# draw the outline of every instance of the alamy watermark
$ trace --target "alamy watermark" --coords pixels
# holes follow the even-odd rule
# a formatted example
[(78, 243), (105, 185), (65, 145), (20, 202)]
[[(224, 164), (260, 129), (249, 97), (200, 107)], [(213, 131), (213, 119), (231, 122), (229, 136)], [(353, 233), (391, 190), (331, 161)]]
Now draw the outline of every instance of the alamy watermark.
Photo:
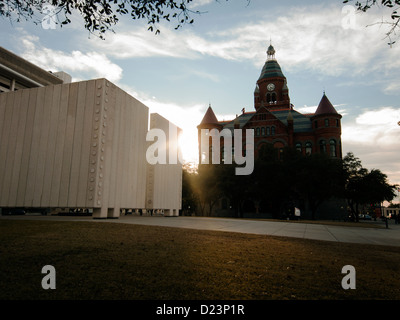
[(45, 265), (42, 269), (42, 274), (46, 274), (47, 275), (43, 277), (41, 284), (43, 289), (47, 290), (50, 289), (56, 289), (56, 272), (54, 266), (50, 265)]
[(42, 18), (41, 23), (43, 29), (56, 29), (57, 21), (57, 16), (56, 7), (48, 4), (47, 4), (43, 6), (42, 11), (42, 12), (45, 16)]
[(350, 5), (346, 5), (342, 7), (342, 16), (341, 25), (343, 29), (350, 29), (354, 30), (357, 29), (356, 18), (356, 9), (354, 6)]
[[(216, 129), (201, 129), (199, 145), (200, 151), (200, 164), (210, 164), (210, 157), (212, 164), (221, 164), (221, 152), (223, 158), (222, 160), (223, 164), (232, 164), (233, 162), (238, 165), (235, 169), (235, 175), (250, 175), (254, 169), (254, 129), (245, 129), (245, 140), (243, 142), (242, 129), (234, 129), (232, 138), (232, 131), (228, 129), (220, 131)], [(155, 142), (147, 148), (146, 155), (147, 162), (152, 165), (157, 164), (178, 164), (178, 160), (183, 165), (182, 155), (179, 151), (178, 144), (178, 135), (177, 128), (170, 125), (167, 140), (167, 134), (161, 129), (154, 128), (148, 131), (146, 136), (146, 140)], [(224, 146), (221, 150), (220, 142), (223, 137), (224, 141)], [(167, 150), (168, 152), (168, 160), (167, 157)]]
[(343, 277), (341, 284), (343, 289), (347, 290), (350, 289), (356, 289), (356, 271), (353, 265), (344, 265), (342, 269), (342, 274), (346, 274), (347, 275)]
[[(350, 265), (346, 265), (342, 267), (341, 273), (346, 275), (342, 278), (341, 285), (344, 290), (352, 289), (356, 289), (356, 271), (354, 266)], [(41, 284), (43, 289), (47, 290), (50, 289), (56, 289), (56, 271), (54, 266), (50, 265), (45, 265), (40, 272), (47, 275), (43, 277)]]
[[(245, 140), (243, 143), (242, 129), (233, 129), (233, 140), (232, 137), (232, 131), (228, 129), (224, 129), (220, 131), (216, 129), (208, 130), (210, 129), (201, 129), (200, 144), (200, 153), (201, 157), (200, 162), (203, 164), (209, 164), (211, 155), (211, 160), (212, 164), (220, 164), (223, 159), (223, 164), (232, 164), (234, 160), (234, 163), (240, 165), (246, 164), (244, 167), (238, 167), (234, 170), (236, 175), (250, 175), (254, 169), (254, 129), (245, 129)], [(224, 145), (222, 150), (220, 144), (222, 138), (224, 141)], [(209, 143), (211, 138), (211, 149)], [(223, 158), (221, 159), (221, 153)]]

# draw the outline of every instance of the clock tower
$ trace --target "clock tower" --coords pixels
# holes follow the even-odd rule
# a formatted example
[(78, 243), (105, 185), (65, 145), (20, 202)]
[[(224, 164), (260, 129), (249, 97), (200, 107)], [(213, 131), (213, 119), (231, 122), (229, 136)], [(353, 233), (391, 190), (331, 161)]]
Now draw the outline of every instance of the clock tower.
[(275, 48), (270, 44), (267, 51), (267, 60), (261, 72), (261, 74), (257, 82), (254, 94), (254, 100), (255, 108), (257, 111), (260, 107), (264, 107), (269, 110), (284, 109), (290, 109), (290, 101), (286, 78), (283, 74), (280, 66), (275, 57)]

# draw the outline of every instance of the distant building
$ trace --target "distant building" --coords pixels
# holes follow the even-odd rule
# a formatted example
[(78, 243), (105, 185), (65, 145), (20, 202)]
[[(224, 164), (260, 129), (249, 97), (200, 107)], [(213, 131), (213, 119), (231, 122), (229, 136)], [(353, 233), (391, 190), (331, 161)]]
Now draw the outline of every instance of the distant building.
[(382, 207), (375, 210), (376, 214), (377, 212), (377, 217), (381, 217), (382, 216), (390, 219), (394, 219), (396, 216), (396, 218), (400, 216), (400, 208), (388, 207)]
[(0, 46), (0, 92), (6, 92), (29, 88), (40, 87), (71, 82), (71, 76), (70, 76), (64, 72), (54, 73), (48, 72), (24, 59), (5, 49)]
[[(68, 210), (83, 209), (93, 211), (93, 218), (118, 218), (122, 212), (139, 212), (143, 214), (151, 214), (178, 215), (181, 208), (182, 176), (182, 163), (163, 165), (159, 164), (147, 165), (146, 156), (149, 108), (106, 79), (98, 79), (71, 83), (71, 77), (64, 72), (52, 74), (5, 50), (0, 47), (0, 77), (1, 81), (0, 106), (0, 206), (5, 212), (12, 208), (43, 210), (50, 212), (55, 209)], [(157, 115), (150, 115), (156, 118), (168, 127), (169, 121)], [(148, 170), (154, 173), (148, 175)]]

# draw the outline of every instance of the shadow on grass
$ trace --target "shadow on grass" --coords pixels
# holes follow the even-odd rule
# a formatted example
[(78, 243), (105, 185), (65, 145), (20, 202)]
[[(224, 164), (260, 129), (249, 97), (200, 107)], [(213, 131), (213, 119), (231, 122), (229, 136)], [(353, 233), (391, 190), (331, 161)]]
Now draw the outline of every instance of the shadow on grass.
[[(400, 259), (400, 248), (394, 247), (341, 243), (234, 233), (122, 224), (102, 224), (89, 222), (20, 221), (2, 220), (0, 224), (0, 271), (2, 275), (0, 282), (0, 299), (37, 299), (78, 300), (82, 299), (131, 300), (146, 299), (163, 300), (206, 299), (221, 300), (242, 299), (246, 300), (273, 299), (400, 299), (400, 277), (398, 271)], [(357, 290), (344, 290), (341, 286), (343, 265), (353, 265), (357, 272)], [(53, 265), (56, 270), (56, 290), (44, 290), (40, 284), (44, 276), (41, 272), (43, 265)]]

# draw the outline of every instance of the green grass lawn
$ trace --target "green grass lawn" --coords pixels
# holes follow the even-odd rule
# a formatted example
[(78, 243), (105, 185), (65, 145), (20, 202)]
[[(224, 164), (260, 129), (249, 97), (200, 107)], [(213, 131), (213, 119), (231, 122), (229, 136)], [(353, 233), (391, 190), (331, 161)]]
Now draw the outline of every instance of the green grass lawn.
[[(257, 235), (123, 224), (86, 222), (27, 221), (0, 220), (0, 299), (138, 299), (194, 299), (318, 299), (400, 299), (400, 247), (395, 247), (351, 244)], [(41, 272), (43, 265), (53, 265), (56, 270), (56, 290), (44, 290), (40, 284), (44, 276)], [(341, 272), (343, 265), (353, 265), (356, 270), (356, 290), (344, 290), (340, 285), (344, 276)]]

